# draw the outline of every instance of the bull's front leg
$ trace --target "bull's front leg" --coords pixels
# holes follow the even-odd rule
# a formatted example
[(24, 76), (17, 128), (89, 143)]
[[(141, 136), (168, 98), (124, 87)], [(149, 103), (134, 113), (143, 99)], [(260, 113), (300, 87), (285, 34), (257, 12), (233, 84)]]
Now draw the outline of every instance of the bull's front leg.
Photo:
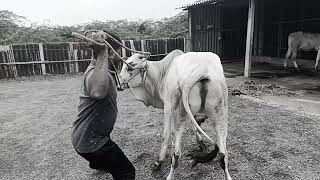
[(314, 68), (316, 72), (318, 64), (319, 63), (320, 55), (320, 49), (319, 47), (316, 59), (315, 67)]
[(299, 70), (296, 60), (297, 52), (293, 52), (292, 55), (292, 59), (294, 66), (296, 70), (296, 71), (300, 71)]
[(170, 139), (171, 131), (171, 127), (170, 125), (172, 116), (171, 115), (171, 111), (165, 108), (164, 111), (164, 126), (163, 135), (163, 139), (159, 156), (155, 163), (151, 165), (151, 167), (153, 171), (157, 171), (161, 169), (161, 166), (165, 158), (168, 145)]

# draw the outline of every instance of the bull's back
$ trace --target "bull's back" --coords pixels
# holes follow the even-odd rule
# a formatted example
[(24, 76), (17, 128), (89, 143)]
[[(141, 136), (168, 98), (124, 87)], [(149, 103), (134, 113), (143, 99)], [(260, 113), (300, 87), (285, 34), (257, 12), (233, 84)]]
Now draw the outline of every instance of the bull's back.
[(220, 78), (224, 80), (224, 75), (223, 70), (220, 59), (216, 54), (209, 52), (188, 52), (176, 58), (172, 64), (173, 67), (171, 73), (180, 78), (186, 78), (188, 74), (190, 74), (194, 71), (203, 71), (204, 74), (209, 74), (215, 77), (216, 78)]
[(221, 102), (225, 102), (226, 100), (228, 91), (220, 59), (218, 56), (213, 53), (209, 52), (192, 52), (181, 55), (175, 62), (175, 67), (177, 67), (176, 74), (180, 79), (181, 84), (183, 84), (191, 78), (190, 75), (195, 73), (193, 72), (197, 70), (199, 74), (203, 74), (203, 79), (198, 81), (194, 85), (190, 90), (189, 99), (190, 107), (192, 114), (200, 114), (205, 113), (205, 115), (207, 111), (212, 111), (212, 107), (220, 106)]
[(299, 31), (301, 32), (295, 32), (290, 34), (288, 38), (289, 48), (290, 46), (293, 47), (295, 49), (310, 50), (314, 50), (312, 49), (318, 50), (320, 46), (320, 34), (318, 33), (307, 33), (303, 32)]

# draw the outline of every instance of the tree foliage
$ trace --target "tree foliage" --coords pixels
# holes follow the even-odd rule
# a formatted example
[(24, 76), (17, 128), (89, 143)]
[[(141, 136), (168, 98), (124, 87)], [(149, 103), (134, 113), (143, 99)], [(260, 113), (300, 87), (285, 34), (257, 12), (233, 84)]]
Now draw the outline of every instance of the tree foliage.
[(116, 34), (122, 39), (147, 39), (170, 38), (186, 37), (188, 32), (188, 21), (187, 14), (184, 12), (170, 18), (166, 18), (159, 21), (151, 20), (127, 21), (128, 20), (106, 21), (93, 21), (85, 25), (65, 26), (56, 26), (32, 24), (27, 26), (24, 24), (27, 20), (25, 17), (17, 15), (12, 12), (5, 10), (0, 11), (0, 44), (34, 43), (77, 41), (80, 41), (71, 35), (72, 32), (81, 32), (90, 29), (107, 30)]
[(15, 35), (18, 31), (21, 22), (25, 20), (26, 19), (22, 16), (17, 15), (9, 11), (5, 10), (1, 11), (0, 12), (0, 43), (2, 44), (8, 42), (10, 42), (11, 37)]
[(156, 38), (160, 38), (164, 37), (169, 38), (186, 37), (188, 33), (188, 18), (187, 13), (183, 12), (171, 18), (165, 19), (164, 18), (164, 23), (161, 24), (160, 28), (155, 31), (153, 36)]

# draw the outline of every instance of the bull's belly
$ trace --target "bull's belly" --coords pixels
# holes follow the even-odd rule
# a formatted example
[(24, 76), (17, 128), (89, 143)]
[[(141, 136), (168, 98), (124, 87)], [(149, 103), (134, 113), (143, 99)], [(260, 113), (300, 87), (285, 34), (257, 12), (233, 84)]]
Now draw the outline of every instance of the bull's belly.
[(314, 42), (311, 40), (305, 40), (301, 45), (299, 49), (305, 51), (317, 51), (319, 49), (320, 45), (320, 38), (319, 41), (318, 39), (319, 43)]
[(315, 47), (308, 45), (302, 45), (299, 49), (303, 51), (317, 51), (318, 50), (320, 46)]

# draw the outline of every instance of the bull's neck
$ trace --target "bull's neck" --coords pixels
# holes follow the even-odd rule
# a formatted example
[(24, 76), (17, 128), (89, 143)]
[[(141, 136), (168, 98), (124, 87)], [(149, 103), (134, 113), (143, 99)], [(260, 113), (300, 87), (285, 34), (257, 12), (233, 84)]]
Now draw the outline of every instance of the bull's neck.
[(169, 63), (165, 61), (148, 61), (148, 68), (146, 72), (146, 78), (144, 82), (144, 87), (147, 91), (149, 93), (153, 96), (157, 98), (162, 101), (163, 83), (166, 73), (168, 70)]

